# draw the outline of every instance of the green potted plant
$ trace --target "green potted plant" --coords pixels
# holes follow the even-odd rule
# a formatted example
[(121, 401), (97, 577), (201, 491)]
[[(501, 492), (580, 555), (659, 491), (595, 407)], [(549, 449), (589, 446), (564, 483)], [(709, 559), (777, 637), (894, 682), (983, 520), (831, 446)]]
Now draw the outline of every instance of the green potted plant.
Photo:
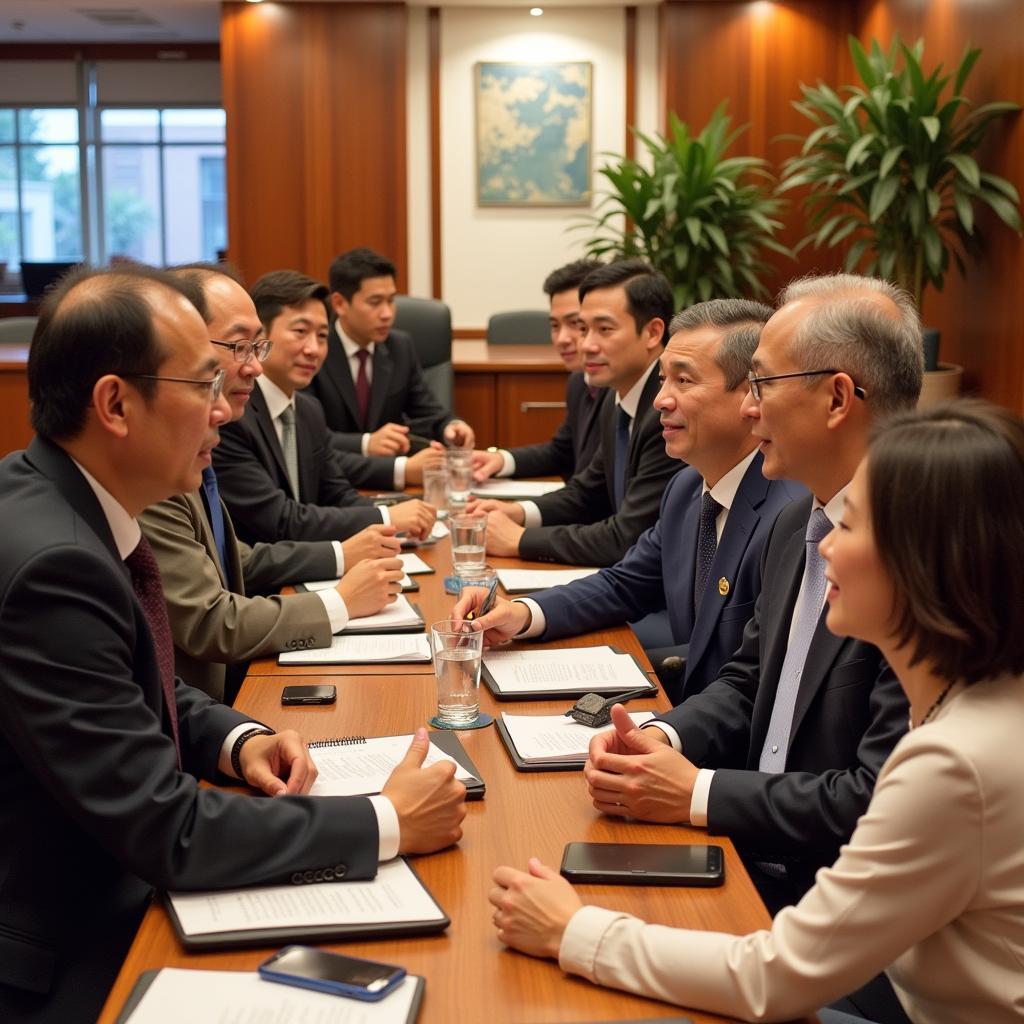
[[(1008, 180), (982, 170), (974, 154), (995, 118), (1021, 109), (1015, 102), (991, 102), (975, 108), (962, 92), (981, 51), (968, 46), (952, 75), (943, 74), (941, 63), (928, 74), (922, 66), (923, 40), (908, 48), (896, 36), (886, 52), (873, 40), (869, 52), (852, 36), (848, 43), (860, 84), (836, 91), (821, 82), (815, 87), (801, 86), (803, 98), (793, 106), (815, 125), (807, 136), (787, 136), (803, 143), (800, 152), (784, 163), (780, 192), (807, 185), (808, 234), (800, 243), (821, 247), (847, 246), (844, 268), (888, 278), (906, 289), (920, 306), (927, 287), (941, 290), (952, 261), (964, 275), (964, 256), (981, 244), (976, 218), (977, 203), (986, 203), (1011, 230), (1021, 233), (1018, 192)], [(926, 369), (937, 368), (938, 333), (926, 339)], [(952, 77), (952, 93), (945, 94)]]
[(767, 249), (792, 257), (791, 251), (774, 238), (781, 225), (776, 218), (782, 202), (775, 196), (774, 180), (764, 160), (749, 156), (725, 156), (745, 126), (732, 132), (724, 101), (697, 136), (672, 112), (668, 138), (632, 130), (651, 156), (650, 170), (634, 160), (617, 156), (599, 169), (611, 186), (593, 214), (586, 215), (576, 227), (593, 232), (585, 251), (591, 257), (641, 257), (666, 276), (673, 287), (676, 309), (714, 297), (764, 296), (768, 293), (761, 279), (771, 269), (764, 257)]

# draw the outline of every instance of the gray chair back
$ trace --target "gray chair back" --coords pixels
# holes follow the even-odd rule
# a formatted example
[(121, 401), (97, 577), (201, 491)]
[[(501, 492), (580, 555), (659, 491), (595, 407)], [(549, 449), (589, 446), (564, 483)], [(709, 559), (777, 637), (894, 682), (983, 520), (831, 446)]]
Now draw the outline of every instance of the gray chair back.
[(6, 344), (29, 345), (33, 337), (37, 322), (37, 317), (12, 317), (0, 319), (0, 344)]
[(493, 344), (549, 344), (551, 336), (549, 315), (548, 311), (523, 310), (498, 313), (491, 316), (487, 328), (487, 342)]
[(444, 408), (452, 410), (454, 392), (452, 355), (452, 332), (450, 308), (441, 300), (420, 298), (404, 295), (397, 295), (394, 327), (411, 334), (428, 385)]

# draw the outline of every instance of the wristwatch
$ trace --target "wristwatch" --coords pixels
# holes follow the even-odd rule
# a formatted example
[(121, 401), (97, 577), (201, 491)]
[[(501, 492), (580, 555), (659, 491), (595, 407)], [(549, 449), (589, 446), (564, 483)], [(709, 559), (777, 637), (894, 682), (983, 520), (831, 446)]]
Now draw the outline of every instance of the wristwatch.
[(244, 774), (240, 762), (241, 749), (246, 742), (257, 735), (276, 735), (275, 731), (265, 726), (259, 726), (244, 731), (237, 737), (232, 747), (230, 755), (230, 761), (232, 769), (237, 778), (244, 781)]

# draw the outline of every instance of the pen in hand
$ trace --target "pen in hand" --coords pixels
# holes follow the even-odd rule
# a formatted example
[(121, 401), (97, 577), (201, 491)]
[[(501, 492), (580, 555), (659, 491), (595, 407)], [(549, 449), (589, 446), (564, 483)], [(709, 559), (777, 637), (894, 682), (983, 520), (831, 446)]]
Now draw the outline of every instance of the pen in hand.
[(488, 586), (487, 594), (479, 610), (467, 612), (466, 621), (471, 621), (490, 612), (494, 606), (496, 599), (496, 591), (498, 581), (496, 577)]

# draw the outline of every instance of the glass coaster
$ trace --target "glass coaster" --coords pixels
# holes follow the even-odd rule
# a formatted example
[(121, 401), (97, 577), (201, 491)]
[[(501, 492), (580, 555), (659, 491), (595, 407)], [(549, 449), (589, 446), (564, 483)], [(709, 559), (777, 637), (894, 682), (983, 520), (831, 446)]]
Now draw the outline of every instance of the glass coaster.
[(491, 725), (494, 721), (493, 717), (488, 714), (481, 712), (476, 720), (470, 723), (457, 725), (443, 723), (435, 716), (431, 717), (428, 722), (431, 727), (444, 730), (462, 731), (480, 729)]

